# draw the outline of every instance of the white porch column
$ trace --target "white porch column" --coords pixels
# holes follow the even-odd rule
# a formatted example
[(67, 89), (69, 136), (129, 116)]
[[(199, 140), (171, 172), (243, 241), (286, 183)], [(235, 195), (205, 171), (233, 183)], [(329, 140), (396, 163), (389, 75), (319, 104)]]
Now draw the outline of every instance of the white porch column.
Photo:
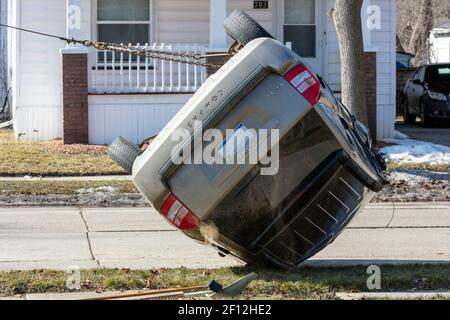
[(223, 24), (227, 16), (227, 0), (210, 0), (210, 49), (213, 51), (227, 51), (227, 42), (226, 33), (223, 27)]
[[(66, 35), (69, 39), (73, 38), (75, 39), (82, 40), (81, 21), (82, 13), (81, 4), (81, 0), (67, 0), (66, 25)], [(80, 51), (87, 52), (86, 48), (79, 44), (71, 44), (66, 47), (66, 51), (68, 50), (72, 50), (80, 52)]]

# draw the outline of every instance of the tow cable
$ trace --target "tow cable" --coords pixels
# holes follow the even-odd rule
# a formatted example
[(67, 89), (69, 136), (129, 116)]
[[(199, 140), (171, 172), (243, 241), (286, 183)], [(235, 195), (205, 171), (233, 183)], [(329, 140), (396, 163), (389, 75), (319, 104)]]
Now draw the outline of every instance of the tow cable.
[(203, 54), (195, 53), (179, 52), (164, 50), (158, 50), (143, 48), (136, 46), (104, 42), (96, 42), (89, 40), (80, 40), (73, 38), (68, 38), (52, 34), (40, 32), (28, 29), (8, 25), (4, 24), (0, 24), (0, 27), (8, 28), (45, 37), (54, 38), (66, 42), (68, 45), (73, 44), (79, 44), (85, 47), (94, 48), (100, 51), (109, 51), (118, 53), (122, 53), (153, 59), (197, 66), (214, 68), (219, 69), (222, 65), (204, 62), (201, 60), (211, 57), (230, 57), (230, 53)]

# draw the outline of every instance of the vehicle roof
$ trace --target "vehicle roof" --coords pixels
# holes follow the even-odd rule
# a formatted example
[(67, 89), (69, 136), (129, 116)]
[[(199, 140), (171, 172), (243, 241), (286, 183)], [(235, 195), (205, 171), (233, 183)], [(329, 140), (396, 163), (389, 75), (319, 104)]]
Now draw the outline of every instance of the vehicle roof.
[(431, 67), (435, 66), (439, 67), (441, 66), (443, 67), (450, 66), (450, 62), (448, 63), (436, 63), (423, 65), (420, 67)]

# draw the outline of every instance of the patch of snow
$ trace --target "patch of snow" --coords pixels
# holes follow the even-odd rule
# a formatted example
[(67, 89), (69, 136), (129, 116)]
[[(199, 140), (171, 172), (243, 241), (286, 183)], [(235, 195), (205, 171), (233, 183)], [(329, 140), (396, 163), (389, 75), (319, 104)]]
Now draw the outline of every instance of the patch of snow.
[(75, 191), (79, 194), (87, 194), (104, 193), (115, 193), (116, 191), (117, 190), (113, 187), (109, 186), (102, 186), (104, 187), (95, 188), (79, 189)]
[(381, 153), (388, 162), (396, 162), (402, 164), (408, 164), (412, 163), (419, 164), (427, 163), (431, 165), (435, 165), (450, 164), (450, 147), (445, 146), (422, 141), (415, 140), (409, 139), (386, 139), (385, 142), (395, 145), (381, 149)]
[(422, 183), (436, 181), (446, 181), (450, 182), (450, 173), (433, 172), (425, 170), (403, 169), (396, 169), (388, 174), (389, 181), (403, 181), (412, 184)]
[(102, 186), (104, 187), (100, 187), (96, 189), (97, 192), (101, 192), (112, 193), (116, 192), (116, 189), (114, 187), (108, 186)]
[(431, 181), (431, 179), (426, 177), (414, 175), (409, 173), (401, 172), (393, 172), (389, 174), (388, 175), (389, 181), (402, 181), (410, 183), (420, 183), (427, 182)]
[(1, 123), (0, 124), (0, 129), (6, 128), (13, 125), (14, 124), (14, 120), (12, 120), (7, 122)]
[(87, 194), (94, 193), (95, 191), (95, 189), (93, 188), (82, 188), (84, 189), (80, 189), (76, 190), (76, 193), (81, 194)]
[(406, 135), (401, 132), (397, 131), (395, 131), (394, 134), (394, 139), (401, 140), (409, 139), (409, 136)]

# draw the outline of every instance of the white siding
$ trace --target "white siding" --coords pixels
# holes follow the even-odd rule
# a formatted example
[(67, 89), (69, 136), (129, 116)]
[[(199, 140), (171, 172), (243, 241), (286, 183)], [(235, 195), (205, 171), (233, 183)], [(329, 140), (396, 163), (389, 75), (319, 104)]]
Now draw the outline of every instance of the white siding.
[[(169, 44), (186, 43), (197, 43), (205, 45), (209, 44), (210, 5), (210, 0), (153, 0), (154, 16), (156, 22), (154, 26), (154, 37), (156, 42)], [(273, 18), (273, 7), (276, 5), (274, 0), (269, 0), (269, 10), (253, 10), (253, 1), (249, 0), (227, 0), (228, 14), (237, 9), (245, 10), (270, 32), (274, 31)]]
[[(14, 100), (14, 111), (18, 110), (16, 114), (16, 134), (20, 134), (25, 139), (61, 138), (62, 134), (62, 92), (61, 55), (59, 51), (65, 44), (55, 39), (49, 39), (23, 33), (15, 33), (12, 38), (17, 37), (12, 55)], [(153, 42), (171, 44), (181, 43), (196, 43), (208, 45), (209, 39), (210, 0), (152, 0), (153, 12)], [(379, 139), (392, 136), (394, 131), (395, 105), (395, 0), (370, 0), (370, 4), (381, 6), (381, 29), (372, 31), (370, 35), (372, 47), (377, 50), (377, 73)], [(15, 14), (11, 14), (12, 24), (40, 31), (66, 35), (66, 0), (9, 0), (16, 7)], [(325, 28), (327, 32), (327, 42), (325, 46), (324, 75), (334, 90), (340, 91), (340, 71), (338, 42), (333, 20), (323, 12)], [(269, 0), (269, 10), (254, 10), (252, 0), (228, 0), (228, 12), (237, 9), (244, 9), (276, 36), (279, 29), (277, 8), (280, 0)], [(91, 9), (91, 0), (82, 0), (82, 19), (83, 36), (87, 39), (92, 38), (91, 30), (96, 30), (91, 21), (95, 13)], [(163, 110), (165, 104), (158, 102), (158, 96), (147, 96), (146, 99), (155, 107), (153, 115), (162, 121), (159, 127), (165, 124), (165, 119), (177, 108), (170, 102), (167, 112)], [(107, 104), (102, 107), (93, 106), (91, 111), (94, 116), (92, 122), (99, 121), (99, 115)], [(334, 0), (316, 0), (326, 3), (327, 10), (333, 6)], [(122, 102), (118, 101), (108, 105), (112, 107), (128, 103), (124, 97)], [(42, 109), (46, 116), (38, 117), (34, 111)], [(113, 134), (105, 134), (101, 141), (108, 141)], [(28, 107), (31, 111), (32, 117), (24, 116)], [(142, 126), (152, 128), (145, 135), (158, 125)]]
[(89, 97), (89, 142), (95, 144), (109, 144), (118, 137), (121, 136), (135, 143), (139, 143), (145, 139), (160, 132), (165, 126), (189, 99), (192, 95), (178, 95), (124, 95), (120, 96), (108, 95), (93, 95)]
[[(0, 33), (0, 103), (3, 103), (3, 99), (5, 96), (7, 90), (7, 86), (5, 82), (7, 82), (7, 28), (1, 28)], [(0, 0), (0, 20), (2, 24), (7, 24), (7, 14), (8, 10), (7, 5), (7, 0)]]
[[(17, 61), (17, 87), (14, 93), (15, 125), (15, 134), (23, 139), (38, 139), (44, 137), (55, 138), (62, 137), (61, 101), (62, 76), (61, 71), (61, 56), (58, 50), (64, 47), (64, 43), (55, 39), (45, 38), (25, 33), (17, 33), (17, 38), (19, 42), (19, 50), (15, 53)], [(17, 4), (18, 8), (17, 22), (15, 24), (25, 28), (37, 30), (45, 32), (65, 35), (65, 1), (53, 0), (43, 0), (39, 1), (27, 0), (18, 0)], [(55, 135), (50, 137), (50, 131)], [(40, 116), (39, 112), (44, 112)], [(51, 128), (48, 133), (47, 128)]]
[(154, 18), (156, 15), (156, 23), (154, 27), (155, 42), (170, 44), (185, 43), (197, 43), (207, 45), (209, 44), (209, 32), (210, 0), (153, 0), (154, 12)]
[[(15, 73), (15, 86), (14, 94), (15, 128), (16, 138), (20, 135), (21, 139), (36, 140), (44, 140), (62, 138), (62, 70), (60, 49), (65, 48), (65, 43), (56, 39), (46, 38), (31, 34), (15, 32), (17, 39), (17, 46), (13, 49)], [(66, 32), (66, 1), (60, 0), (15, 0), (17, 7), (17, 14), (11, 24), (39, 31), (64, 36)], [(82, 0), (82, 8), (83, 12), (82, 23), (84, 37), (89, 38), (91, 28), (90, 23), (91, 19), (90, 0)]]
[[(395, 0), (369, 0), (371, 5), (378, 5), (381, 9), (381, 29), (370, 31), (370, 46), (377, 54), (377, 108), (378, 139), (382, 139), (394, 136), (396, 96), (396, 77), (395, 73), (396, 63), (395, 37), (396, 19)], [(327, 31), (327, 42), (325, 55), (327, 59), (325, 77), (334, 91), (341, 91), (340, 83), (341, 83), (339, 51), (339, 47), (337, 35), (333, 19), (327, 15), (326, 27)], [(334, 4), (334, 0), (327, 0), (327, 11), (331, 9)]]
[(268, 31), (275, 34), (276, 28), (273, 23), (274, 23), (273, 15), (274, 13), (274, 8), (276, 5), (276, 0), (269, 0), (269, 9), (256, 9), (258, 10), (253, 9), (253, 1), (233, 0), (227, 0), (228, 10), (228, 14), (237, 9), (244, 10), (251, 16), (256, 20)]
[[(436, 36), (432, 34), (431, 39), (432, 46), (431, 51), (431, 62), (434, 63), (446, 63), (450, 62), (450, 36)], [(449, 29), (449, 33), (450, 35), (450, 31)]]
[(61, 137), (62, 127), (62, 109), (60, 105), (21, 105), (15, 108), (15, 122), (14, 127), (17, 138), (21, 140), (53, 140), (56, 138)]

